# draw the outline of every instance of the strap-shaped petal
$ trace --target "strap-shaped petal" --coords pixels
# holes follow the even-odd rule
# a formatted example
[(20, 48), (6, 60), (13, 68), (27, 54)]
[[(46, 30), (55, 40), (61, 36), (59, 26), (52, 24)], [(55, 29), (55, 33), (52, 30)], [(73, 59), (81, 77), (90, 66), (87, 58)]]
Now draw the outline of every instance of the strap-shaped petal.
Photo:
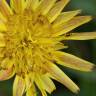
[[(5, 46), (5, 41), (4, 41), (4, 34), (0, 33), (0, 47), (4, 47)], [(0, 52), (0, 54), (3, 54)], [(2, 56), (2, 55), (1, 55)]]
[(3, 32), (7, 30), (7, 29), (3, 21), (0, 21), (0, 32)]
[(30, 88), (34, 81), (34, 73), (29, 73), (31, 74), (26, 74), (25, 79), (26, 87), (25, 91), (26, 91)]
[(64, 44), (60, 42), (54, 45), (54, 47), (55, 50), (61, 50), (59, 49), (69, 48), (66, 46), (64, 46)]
[(36, 90), (35, 85), (32, 85), (27, 91), (26, 96), (37, 96), (37, 94)]
[(39, 6), (40, 2), (39, 0), (26, 0), (26, 8), (32, 8), (33, 11), (36, 11), (37, 7)]
[(53, 82), (46, 73), (45, 75), (41, 76), (42, 81), (44, 89), (49, 93), (51, 94), (56, 88)]
[(9, 70), (1, 70), (0, 73), (0, 81), (5, 80), (7, 80), (14, 76), (15, 73), (13, 69), (11, 68), (7, 69)]
[(55, 33), (54, 31), (53, 37), (54, 37), (65, 34), (66, 33), (76, 28), (77, 27), (81, 26), (81, 25), (86, 23), (90, 21), (92, 19), (91, 16), (79, 16), (75, 17), (69, 21), (60, 25), (56, 27), (54, 27)]
[(12, 9), (17, 13), (22, 13), (24, 10), (26, 5), (25, 0), (10, 0), (10, 4)]
[(47, 96), (47, 94), (44, 87), (42, 80), (39, 73), (38, 75), (36, 74), (35, 82), (37, 86), (40, 90), (42, 94), (42, 96)]
[(7, 3), (6, 0), (0, 0), (0, 11), (7, 19), (8, 17), (8, 16), (13, 14), (12, 10), (11, 9)]
[(48, 12), (52, 7), (56, 1), (57, 0), (42, 0), (41, 4), (39, 5), (38, 10), (44, 15), (48, 13)]
[[(61, 36), (62, 40), (85, 40), (96, 39), (96, 32), (83, 32), (81, 33), (69, 33), (69, 35), (67, 36)], [(62, 39), (62, 37), (63, 37), (63, 38)]]
[(1, 63), (1, 67), (5, 69), (7, 69), (8, 67), (8, 69), (12, 67), (14, 63), (15, 60), (11, 59), (10, 59), (7, 57), (3, 59)]
[(54, 64), (50, 62), (45, 62), (47, 63), (45, 67), (46, 69), (54, 78), (55, 79), (64, 85), (73, 92), (76, 93), (78, 93), (79, 89), (77, 85), (63, 72)]
[(64, 52), (56, 51), (52, 54), (54, 54), (54, 58), (58, 64), (71, 68), (76, 70), (88, 72), (92, 71), (96, 66), (93, 64), (89, 62), (79, 58), (75, 56)]
[(79, 14), (80, 12), (81, 14), (81, 10), (75, 10), (77, 11), (73, 11), (65, 12), (61, 13), (58, 17), (53, 23), (53, 27), (57, 27), (57, 26), (70, 20), (75, 16)]
[(5, 47), (5, 43), (2, 39), (0, 42), (0, 47)]
[(25, 86), (25, 82), (23, 78), (17, 75), (16, 75), (13, 86), (13, 96), (22, 96), (24, 94)]
[(52, 22), (58, 17), (60, 13), (67, 4), (69, 1), (70, 0), (61, 0), (59, 1), (58, 1), (48, 13), (47, 16), (49, 21)]
[(6, 19), (0, 11), (0, 21), (6, 22)]

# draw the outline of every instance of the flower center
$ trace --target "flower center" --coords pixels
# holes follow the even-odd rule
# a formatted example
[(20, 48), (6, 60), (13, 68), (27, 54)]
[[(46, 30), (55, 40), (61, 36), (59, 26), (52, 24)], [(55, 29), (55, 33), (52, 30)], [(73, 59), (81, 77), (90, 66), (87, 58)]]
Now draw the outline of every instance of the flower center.
[(39, 72), (44, 73), (44, 70), (42, 70), (43, 62), (42, 63), (43, 58), (41, 49), (47, 47), (47, 45), (42, 43), (39, 42), (41, 42), (41, 38), (48, 38), (50, 37), (52, 33), (52, 29), (51, 25), (48, 21), (46, 17), (43, 16), (36, 12), (36, 13), (29, 10), (25, 10), (24, 13), (20, 14), (16, 14), (12, 16), (10, 16), (7, 23), (6, 22), (7, 27), (7, 31), (6, 31), (4, 36), (5, 40), (6, 46), (3, 53), (6, 58), (8, 58), (9, 61), (12, 61), (16, 71), (18, 74), (23, 73), (27, 73), (31, 71), (32, 72)]

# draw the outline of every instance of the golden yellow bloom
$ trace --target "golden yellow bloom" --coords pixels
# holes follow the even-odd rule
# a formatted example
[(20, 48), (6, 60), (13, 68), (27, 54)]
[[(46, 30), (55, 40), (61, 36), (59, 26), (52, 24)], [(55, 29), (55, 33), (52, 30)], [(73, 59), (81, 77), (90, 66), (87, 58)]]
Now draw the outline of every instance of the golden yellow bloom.
[(64, 85), (74, 93), (78, 93), (79, 89), (77, 85), (70, 79), (68, 78), (66, 74), (59, 69), (56, 64), (58, 64), (71, 68), (82, 71), (91, 72), (95, 66), (91, 63), (83, 60), (70, 54), (63, 52), (59, 50), (68, 47), (66, 46), (60, 41), (65, 40), (83, 40), (92, 39), (96, 38), (96, 32), (77, 33), (75, 32), (70, 34), (69, 32), (75, 28), (81, 25), (90, 21), (92, 17), (88, 16), (77, 16), (81, 11), (81, 10), (62, 12), (63, 8), (66, 6), (69, 1), (70, 0), (10, 0), (10, 7), (7, 3), (6, 0), (0, 0), (0, 81), (2, 80), (6, 80), (16, 75), (13, 87), (13, 96), (22, 96), (25, 92), (27, 96), (36, 96), (36, 89), (35, 85), (39, 88), (42, 94), (42, 96), (47, 96), (46, 92), (50, 93), (57, 88), (55, 86), (51, 79), (54, 79), (58, 81)]

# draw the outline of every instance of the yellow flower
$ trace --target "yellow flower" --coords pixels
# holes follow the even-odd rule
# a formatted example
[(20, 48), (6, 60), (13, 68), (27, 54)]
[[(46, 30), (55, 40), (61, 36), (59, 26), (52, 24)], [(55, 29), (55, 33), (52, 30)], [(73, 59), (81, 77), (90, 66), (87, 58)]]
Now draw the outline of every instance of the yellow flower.
[(43, 96), (47, 96), (46, 92), (50, 93), (57, 88), (55, 86), (51, 79), (54, 79), (66, 86), (68, 89), (75, 93), (78, 93), (79, 89), (77, 85), (70, 79), (68, 78), (66, 74), (59, 69), (56, 64), (58, 64), (77, 70), (89, 72), (93, 70), (95, 66), (91, 63), (87, 61), (81, 59), (70, 54), (63, 52), (60, 51), (60, 49), (67, 48), (61, 41), (64, 40), (85, 40), (92, 39), (96, 38), (96, 32), (76, 33), (77, 32), (72, 33), (67, 33), (69, 32), (75, 28), (81, 25), (90, 21), (92, 17), (88, 16), (77, 16), (81, 11), (81, 10), (62, 12), (63, 8), (66, 6), (69, 1), (70, 0), (10, 0), (10, 7), (9, 4), (5, 1), (7, 0), (0, 0), (0, 81), (2, 80), (6, 80), (16, 75), (13, 87), (13, 96), (21, 96), (26, 93), (26, 96), (35, 96), (37, 95), (36, 90), (36, 85), (40, 90)]

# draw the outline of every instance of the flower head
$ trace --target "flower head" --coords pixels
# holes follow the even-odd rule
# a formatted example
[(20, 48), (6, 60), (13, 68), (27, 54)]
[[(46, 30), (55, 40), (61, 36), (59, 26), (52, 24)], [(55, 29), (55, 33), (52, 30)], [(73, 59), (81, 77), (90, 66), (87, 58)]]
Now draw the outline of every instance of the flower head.
[(16, 75), (13, 87), (13, 96), (22, 96), (25, 92), (27, 96), (36, 96), (36, 86), (39, 88), (43, 96), (47, 96), (46, 92), (51, 93), (52, 91), (56, 89), (56, 88), (51, 78), (56, 80), (63, 84), (64, 85), (73, 92), (77, 93), (79, 90), (78, 86), (74, 83), (73, 82), (67, 75), (58, 68), (56, 64), (58, 64), (71, 68), (82, 71), (91, 72), (95, 66), (91, 63), (86, 61), (67, 53), (63, 52), (59, 50), (67, 47), (60, 41), (65, 40), (83, 40), (92, 39), (96, 38), (96, 33), (94, 32), (88, 33), (90, 32), (82, 33), (69, 33), (70, 31), (79, 26), (90, 21), (92, 17), (88, 16), (76, 16), (82, 11), (78, 10), (74, 11), (62, 12), (63, 8), (66, 6), (69, 1), (70, 0), (10, 0), (10, 7), (9, 4), (5, 1), (7, 0), (0, 0), (0, 81), (2, 80), (6, 80)]

